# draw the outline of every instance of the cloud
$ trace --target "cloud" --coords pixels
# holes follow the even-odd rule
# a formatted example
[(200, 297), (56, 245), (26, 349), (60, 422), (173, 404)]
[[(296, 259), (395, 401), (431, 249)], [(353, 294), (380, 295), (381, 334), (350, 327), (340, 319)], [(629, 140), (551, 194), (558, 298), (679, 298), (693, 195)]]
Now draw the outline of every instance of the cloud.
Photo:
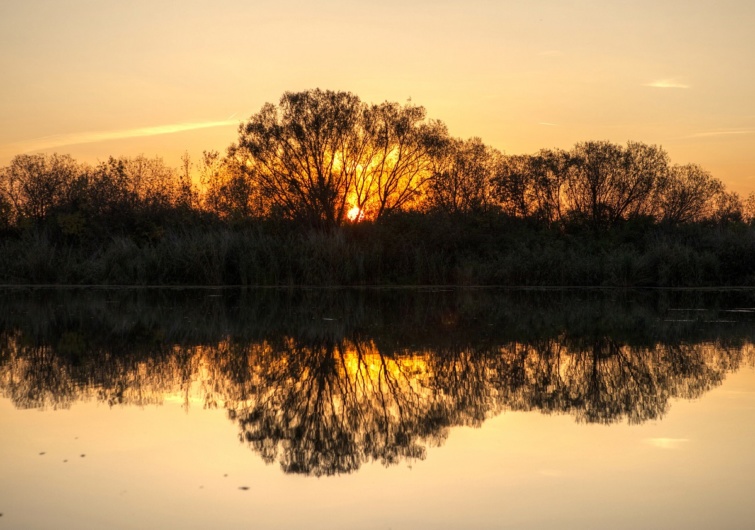
[(14, 144), (15, 152), (26, 152), (42, 150), (65, 146), (99, 142), (170, 134), (201, 129), (235, 125), (239, 122), (230, 118), (222, 121), (212, 121), (170, 124), (157, 126), (108, 131), (98, 131), (53, 135), (38, 138)]
[(676, 81), (672, 79), (666, 79), (662, 80), (659, 80), (644, 84), (645, 87), (660, 88), (685, 89), (691, 88), (690, 86)]
[(723, 129), (721, 130), (709, 131), (696, 133), (683, 137), (686, 138), (699, 138), (718, 137), (723, 136), (742, 135), (746, 135), (755, 133), (755, 130), (749, 129)]
[(644, 440), (644, 442), (653, 446), (657, 448), (664, 449), (679, 449), (684, 443), (689, 442), (689, 439), (683, 438), (649, 438)]
[(559, 126), (555, 123), (547, 122), (538, 122), (539, 125), (548, 126)]
[(560, 57), (564, 55), (563, 51), (557, 50), (544, 50), (540, 52), (537, 54), (544, 57)]

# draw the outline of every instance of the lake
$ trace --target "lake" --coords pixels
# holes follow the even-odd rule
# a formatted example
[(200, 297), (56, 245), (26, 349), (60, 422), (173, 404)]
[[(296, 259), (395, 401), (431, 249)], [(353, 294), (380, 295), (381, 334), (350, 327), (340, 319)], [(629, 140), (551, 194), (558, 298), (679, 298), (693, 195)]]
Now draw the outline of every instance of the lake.
[(371, 529), (476, 528), (750, 528), (755, 518), (755, 291), (651, 291), (455, 289), (182, 289), (14, 288), (0, 292), (0, 528), (366, 528)]

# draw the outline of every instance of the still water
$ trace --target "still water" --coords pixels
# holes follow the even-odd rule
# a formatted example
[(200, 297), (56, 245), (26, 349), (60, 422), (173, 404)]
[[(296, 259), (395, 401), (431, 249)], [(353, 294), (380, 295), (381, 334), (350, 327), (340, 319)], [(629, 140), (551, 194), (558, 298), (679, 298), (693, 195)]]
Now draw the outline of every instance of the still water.
[(755, 524), (755, 292), (720, 292), (512, 291), (427, 289), (421, 290), (72, 290), (17, 289), (1, 291), (0, 313), (0, 528), (752, 528)]

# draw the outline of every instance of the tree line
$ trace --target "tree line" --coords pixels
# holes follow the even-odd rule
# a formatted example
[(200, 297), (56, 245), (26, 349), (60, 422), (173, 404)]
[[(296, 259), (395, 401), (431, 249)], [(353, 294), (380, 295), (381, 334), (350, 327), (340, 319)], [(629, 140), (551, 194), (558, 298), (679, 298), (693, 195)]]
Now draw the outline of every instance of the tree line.
[(277, 104), (268, 104), (240, 125), (238, 138), (224, 154), (211, 150), (195, 161), (185, 155), (179, 168), (167, 166), (160, 158), (112, 157), (95, 165), (80, 163), (68, 155), (21, 154), (0, 170), (0, 283), (259, 285), (365, 285), (406, 284), (681, 286), (755, 285), (755, 193), (743, 200), (700, 166), (672, 164), (663, 148), (634, 141), (621, 145), (605, 141), (580, 142), (569, 150), (545, 149), (529, 155), (507, 155), (477, 139), (452, 138), (443, 122), (428, 119), (424, 108), (410, 103), (367, 104), (352, 93), (312, 90), (284, 94)]
[(569, 223), (604, 229), (640, 217), (667, 224), (712, 220), (750, 221), (755, 214), (755, 193), (744, 200), (696, 164), (674, 165), (661, 147), (632, 141), (623, 146), (603, 140), (577, 143), (571, 150), (545, 149), (529, 155), (507, 155), (475, 138), (452, 138), (443, 122), (427, 119), (425, 108), (410, 103), (367, 104), (351, 93), (318, 90), (284, 94), (277, 105), (269, 103), (240, 126), (238, 139), (225, 154), (206, 152), (197, 164), (185, 157), (180, 168), (170, 168), (159, 158), (113, 158), (95, 165), (82, 164), (67, 155), (22, 154), (13, 158), (9, 165), (0, 169), (0, 228), (7, 231), (51, 220), (65, 233), (74, 235), (96, 226), (134, 231), (142, 221), (156, 229), (166, 216), (185, 220), (187, 215), (210, 217), (222, 221), (274, 219), (317, 228), (329, 228), (361, 220), (377, 221), (398, 212), (473, 214), (491, 212), (550, 225)]

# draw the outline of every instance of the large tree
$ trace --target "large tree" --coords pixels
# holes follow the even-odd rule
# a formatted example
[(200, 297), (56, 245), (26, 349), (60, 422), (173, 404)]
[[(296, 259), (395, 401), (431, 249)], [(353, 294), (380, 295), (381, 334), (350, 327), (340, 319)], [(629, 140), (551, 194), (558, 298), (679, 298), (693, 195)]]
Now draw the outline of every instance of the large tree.
[(358, 97), (350, 93), (314, 90), (300, 93), (285, 92), (277, 106), (269, 103), (240, 127), (238, 144), (231, 147), (231, 154), (240, 160), (241, 167), (248, 173), (268, 202), (278, 208), (285, 216), (299, 219), (318, 226), (337, 224), (345, 215), (348, 191), (352, 184), (354, 160), (362, 149), (366, 139), (360, 137), (357, 125), (364, 107)]
[(659, 191), (659, 198), (660, 207), (659, 218), (664, 221), (672, 223), (681, 223), (695, 221), (713, 217), (716, 212), (717, 206), (727, 195), (722, 182), (700, 167), (694, 164), (675, 165), (669, 170), (668, 178), (664, 180)]
[(570, 154), (571, 161), (566, 196), (569, 210), (574, 213), (587, 219), (595, 226), (615, 223), (621, 219), (625, 219), (639, 215), (652, 213), (653, 195), (660, 180), (665, 178), (668, 168), (668, 156), (660, 147), (630, 141), (625, 148), (619, 145), (608, 142), (584, 142), (576, 145)]
[(430, 185), (428, 195), (429, 207), (452, 213), (461, 213), (478, 212), (489, 208), (492, 203), (492, 191), (494, 178), (501, 165), (501, 153), (485, 144), (478, 138), (472, 138), (468, 140), (450, 139), (443, 143), (434, 159), (434, 177)]
[(402, 106), (396, 103), (386, 102), (379, 105), (372, 105), (363, 115), (363, 130), (369, 141), (362, 160), (358, 165), (352, 196), (354, 204), (369, 218), (377, 218), (394, 211), (417, 205), (424, 199), (428, 186), (436, 176), (433, 170), (433, 163), (439, 151), (445, 146), (448, 137), (445, 125), (438, 121), (425, 122), (425, 108), (408, 103)]
[(438, 138), (445, 134), (445, 127), (438, 122), (424, 123), (425, 112), (422, 107), (386, 103), (369, 106), (352, 93), (316, 90), (294, 93), (285, 93), (277, 106), (269, 103), (239, 128), (239, 142), (231, 147), (229, 154), (248, 177), (268, 209), (284, 216), (321, 227), (337, 225), (346, 219), (349, 209), (356, 207), (366, 216), (376, 218), (395, 210), (405, 208), (419, 197), (431, 176), (429, 155)]
[(13, 158), (9, 166), (0, 169), (0, 194), (3, 198), (2, 202), (6, 204), (6, 208), (10, 207), (11, 215), (14, 220), (25, 218), (41, 220), (57, 206), (66, 200), (73, 183), (84, 169), (74, 159), (67, 155), (23, 154)]

